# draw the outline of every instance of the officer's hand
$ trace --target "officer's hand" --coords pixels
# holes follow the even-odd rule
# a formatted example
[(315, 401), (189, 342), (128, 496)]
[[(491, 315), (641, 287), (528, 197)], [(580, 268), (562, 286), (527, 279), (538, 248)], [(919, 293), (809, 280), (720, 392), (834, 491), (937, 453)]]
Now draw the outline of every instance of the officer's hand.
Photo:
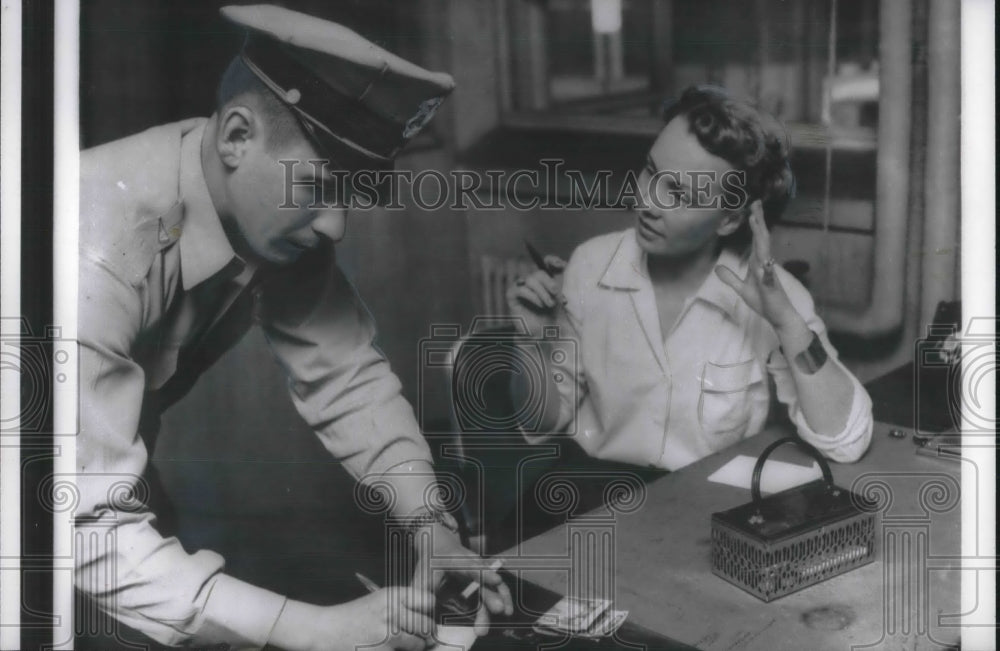
[[(445, 572), (458, 576), (460, 581), (467, 585), (473, 582), (478, 583), (482, 603), (490, 615), (513, 615), (513, 600), (509, 589), (498, 572), (491, 567), (491, 561), (484, 559), (462, 545), (457, 534), (438, 524), (434, 524), (420, 531), (416, 543), (418, 561), (412, 585), (420, 591), (431, 585), (435, 591), (443, 583)], [(488, 617), (477, 617), (476, 633), (481, 636), (488, 632)]]
[(434, 594), (419, 591), (411, 587), (393, 587), (381, 589), (351, 602), (334, 606), (323, 607), (292, 601), (287, 603), (271, 635), (270, 646), (297, 651), (328, 651), (332, 649), (360, 649), (421, 651), (434, 643), (434, 625), (432, 617), (434, 602)]
[(567, 263), (556, 255), (549, 255), (545, 257), (545, 262), (551, 272), (552, 276), (541, 270), (536, 271), (524, 278), (519, 279), (509, 287), (506, 295), (507, 303), (511, 315), (522, 318), (533, 335), (539, 336), (544, 326), (555, 324), (558, 312), (562, 308), (563, 300), (562, 294), (563, 272)]
[(363, 597), (339, 606), (343, 624), (334, 637), (328, 639), (326, 648), (341, 647), (355, 649), (373, 644), (379, 649), (401, 649), (418, 651), (433, 643), (434, 623), (432, 618), (434, 606), (434, 594), (407, 587), (384, 588)]

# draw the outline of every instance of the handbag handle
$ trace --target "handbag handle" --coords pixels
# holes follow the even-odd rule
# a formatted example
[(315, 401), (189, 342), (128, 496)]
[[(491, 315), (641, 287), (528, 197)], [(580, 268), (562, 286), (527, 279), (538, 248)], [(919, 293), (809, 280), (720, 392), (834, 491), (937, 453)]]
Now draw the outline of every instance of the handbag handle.
[(762, 499), (760, 493), (760, 480), (763, 467), (769, 455), (777, 448), (785, 444), (795, 444), (813, 457), (820, 464), (824, 480), (829, 484), (833, 483), (832, 473), (827, 461), (815, 448), (796, 437), (784, 437), (768, 445), (759, 456), (753, 470), (751, 488), (752, 496), (754, 503), (759, 503)]

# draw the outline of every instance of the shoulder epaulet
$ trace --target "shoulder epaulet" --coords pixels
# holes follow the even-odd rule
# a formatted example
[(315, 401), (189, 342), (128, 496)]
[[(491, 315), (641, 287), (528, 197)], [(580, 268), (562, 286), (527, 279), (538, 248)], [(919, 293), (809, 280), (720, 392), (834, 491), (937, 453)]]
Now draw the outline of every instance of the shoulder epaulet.
[[(183, 229), (184, 209), (177, 191), (177, 171), (180, 136), (178, 129), (160, 127), (83, 153), (81, 159), (80, 254), (96, 260), (130, 285), (137, 285), (146, 276), (157, 254), (176, 243)], [(133, 166), (136, 160), (148, 160), (150, 151), (158, 152), (154, 160), (138, 169)]]
[(182, 203), (178, 201), (161, 215), (146, 217), (137, 223), (131, 232), (131, 242), (127, 242), (127, 246), (118, 247), (126, 266), (127, 280), (133, 284), (140, 282), (146, 275), (156, 255), (176, 243), (180, 236), (183, 226), (184, 208)]
[(157, 254), (176, 243), (181, 233), (183, 222), (183, 204), (179, 202), (163, 214), (155, 217), (143, 217), (131, 228), (126, 227), (119, 229), (117, 233), (107, 233), (110, 237), (99, 247), (91, 247), (86, 253), (96, 257), (122, 279), (131, 285), (138, 285), (148, 272)]

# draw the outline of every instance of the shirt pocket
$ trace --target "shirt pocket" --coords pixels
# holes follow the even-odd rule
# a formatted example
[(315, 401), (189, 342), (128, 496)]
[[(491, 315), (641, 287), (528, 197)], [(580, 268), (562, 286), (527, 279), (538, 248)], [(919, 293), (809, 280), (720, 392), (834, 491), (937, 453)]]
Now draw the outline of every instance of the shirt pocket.
[(755, 359), (751, 359), (733, 364), (718, 364), (706, 361), (703, 369), (698, 408), (698, 416), (703, 432), (710, 437), (710, 445), (722, 444), (726, 445), (739, 439), (745, 435), (751, 419), (752, 394), (763, 385), (763, 374)]

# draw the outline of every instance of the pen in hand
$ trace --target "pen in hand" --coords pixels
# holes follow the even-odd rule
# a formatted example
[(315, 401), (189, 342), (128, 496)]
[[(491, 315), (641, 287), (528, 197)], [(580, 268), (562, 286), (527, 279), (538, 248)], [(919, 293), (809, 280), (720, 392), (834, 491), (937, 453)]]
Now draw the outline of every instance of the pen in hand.
[[(372, 580), (359, 572), (355, 572), (355, 576), (358, 580), (366, 589), (370, 593), (374, 593), (381, 590), (380, 586)], [(434, 641), (433, 633), (428, 634), (421, 634), (425, 639), (431, 642)]]
[[(539, 251), (526, 239), (524, 239), (525, 248), (536, 267), (544, 273), (551, 279), (555, 279), (555, 273), (562, 273), (562, 268), (564, 264), (554, 267), (548, 263)], [(567, 302), (565, 295), (558, 291), (555, 295), (559, 302), (564, 306)]]
[(529, 241), (525, 239), (524, 242), (527, 252), (538, 269), (544, 271), (550, 278), (553, 277), (552, 271), (550, 270), (549, 265), (545, 262), (544, 258), (540, 253)]

